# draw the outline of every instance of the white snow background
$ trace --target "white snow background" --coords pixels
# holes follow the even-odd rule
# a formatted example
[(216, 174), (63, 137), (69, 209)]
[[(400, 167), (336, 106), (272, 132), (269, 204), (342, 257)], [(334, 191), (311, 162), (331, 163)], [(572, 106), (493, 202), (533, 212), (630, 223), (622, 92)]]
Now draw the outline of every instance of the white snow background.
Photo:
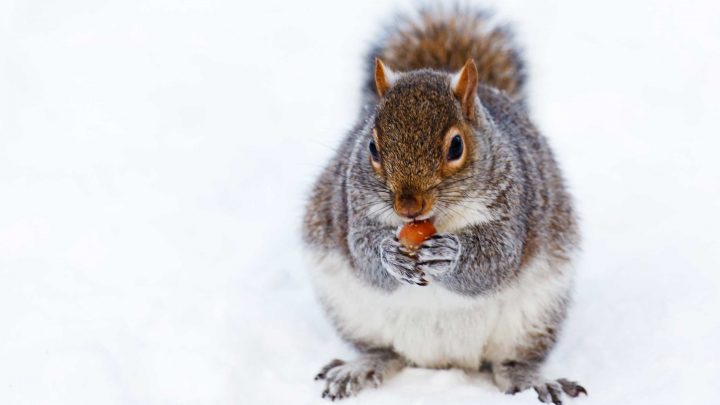
[[(314, 299), (301, 257), (299, 222), (313, 179), (356, 118), (366, 47), (395, 10), (413, 8), (409, 2), (118, 0), (6, 0), (0, 3), (0, 404), (321, 404), (321, 385), (311, 378), (332, 357), (353, 358), (353, 351), (336, 336)], [(718, 404), (720, 372), (720, 7), (716, 1), (486, 1), (515, 26), (529, 64), (531, 113), (554, 147), (581, 212), (584, 250), (578, 269), (574, 304), (561, 339), (545, 368), (548, 376), (578, 379), (591, 395), (566, 402), (581, 404)], [(534, 391), (505, 397), (483, 376), (452, 370), (407, 369), (379, 389), (364, 392), (346, 404), (536, 404)]]

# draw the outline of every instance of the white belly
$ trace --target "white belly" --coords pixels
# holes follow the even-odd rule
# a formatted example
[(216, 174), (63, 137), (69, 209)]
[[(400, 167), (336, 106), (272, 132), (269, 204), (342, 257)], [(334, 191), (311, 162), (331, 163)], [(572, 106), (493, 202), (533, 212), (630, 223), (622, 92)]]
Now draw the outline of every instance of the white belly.
[(458, 367), (477, 370), (483, 360), (495, 360), (511, 354), (514, 347), (533, 329), (542, 329), (542, 315), (562, 297), (570, 286), (570, 276), (567, 271), (550, 271), (550, 262), (543, 256), (531, 263), (515, 285), (491, 296), (474, 298), (458, 295), (432, 282), (426, 287), (405, 285), (390, 293), (369, 286), (354, 276), (347, 260), (337, 253), (313, 251), (310, 256), (310, 269), (317, 293), (330, 309), (343, 333), (350, 338), (380, 346), (391, 346), (401, 355), (421, 367)]

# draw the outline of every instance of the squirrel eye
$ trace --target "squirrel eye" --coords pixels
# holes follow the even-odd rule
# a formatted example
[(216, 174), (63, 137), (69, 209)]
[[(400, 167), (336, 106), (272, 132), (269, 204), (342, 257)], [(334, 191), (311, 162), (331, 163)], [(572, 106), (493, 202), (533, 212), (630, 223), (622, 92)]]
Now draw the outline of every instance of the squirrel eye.
[(377, 148), (374, 140), (371, 140), (369, 144), (369, 151), (371, 155), (373, 161), (378, 162), (379, 162), (379, 156)]
[(448, 149), (447, 160), (450, 161), (456, 160), (461, 158), (463, 153), (463, 143), (462, 139), (459, 135), (455, 135), (452, 139), (450, 145)]

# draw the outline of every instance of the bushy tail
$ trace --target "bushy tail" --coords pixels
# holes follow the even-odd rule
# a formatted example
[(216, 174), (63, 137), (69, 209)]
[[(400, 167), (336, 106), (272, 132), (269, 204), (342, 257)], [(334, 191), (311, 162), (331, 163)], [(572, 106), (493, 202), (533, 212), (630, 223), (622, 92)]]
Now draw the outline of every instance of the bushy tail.
[(524, 95), (525, 73), (524, 64), (517, 46), (513, 42), (513, 35), (507, 26), (493, 24), (489, 13), (481, 11), (458, 8), (451, 11), (424, 9), (418, 11), (416, 16), (404, 16), (398, 17), (369, 55), (368, 75), (367, 89), (374, 93), (374, 78), (375, 57), (380, 57), (387, 66), (394, 70), (405, 71), (428, 68), (446, 71), (457, 71), (464, 65), (468, 58), (473, 58), (478, 68), (480, 82), (504, 91), (513, 99), (522, 99)]

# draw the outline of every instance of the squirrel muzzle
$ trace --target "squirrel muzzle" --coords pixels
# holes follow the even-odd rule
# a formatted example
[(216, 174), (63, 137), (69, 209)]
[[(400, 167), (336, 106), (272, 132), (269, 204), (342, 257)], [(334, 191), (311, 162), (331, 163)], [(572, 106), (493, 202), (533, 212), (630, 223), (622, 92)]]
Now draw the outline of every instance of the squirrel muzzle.
[(403, 218), (414, 219), (422, 216), (428, 213), (432, 208), (432, 200), (426, 196), (421, 194), (404, 192), (402, 193), (395, 194), (393, 200), (393, 207), (396, 213)]

